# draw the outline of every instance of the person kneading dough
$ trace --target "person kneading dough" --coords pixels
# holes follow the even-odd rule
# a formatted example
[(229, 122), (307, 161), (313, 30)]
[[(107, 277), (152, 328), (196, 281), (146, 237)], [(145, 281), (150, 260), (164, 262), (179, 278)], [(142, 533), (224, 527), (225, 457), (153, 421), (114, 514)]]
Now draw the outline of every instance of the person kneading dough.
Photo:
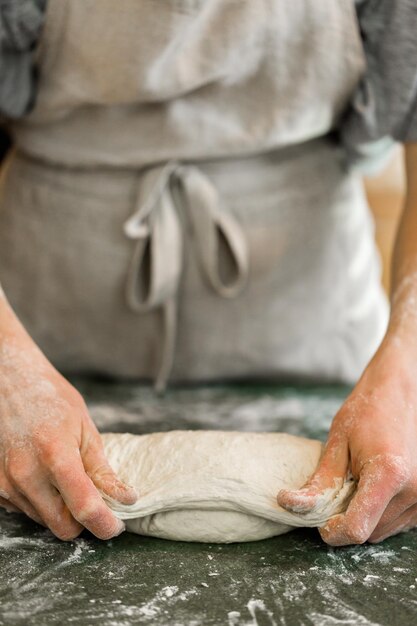
[[(96, 0), (0, 0), (0, 115), (13, 145), (2, 165), (0, 183), (0, 481), (0, 506), (25, 513), (63, 539), (75, 538), (85, 527), (104, 540), (125, 529), (172, 538), (230, 541), (267, 537), (301, 525), (317, 526), (329, 545), (374, 542), (417, 525), (417, 308), (417, 15), (413, 0), (301, 0), (212, 0), (151, 2)], [(334, 419), (324, 451), (319, 443), (278, 434), (176, 433), (140, 437), (98, 434), (82, 398), (64, 376), (74, 372), (91, 372), (115, 377), (154, 381), (159, 390), (168, 383), (294, 377), (353, 383), (356, 387)], [(360, 171), (383, 161), (397, 141), (405, 144), (408, 189), (395, 249), (391, 309), (380, 286), (380, 266)], [(217, 461), (204, 474), (193, 451)]]

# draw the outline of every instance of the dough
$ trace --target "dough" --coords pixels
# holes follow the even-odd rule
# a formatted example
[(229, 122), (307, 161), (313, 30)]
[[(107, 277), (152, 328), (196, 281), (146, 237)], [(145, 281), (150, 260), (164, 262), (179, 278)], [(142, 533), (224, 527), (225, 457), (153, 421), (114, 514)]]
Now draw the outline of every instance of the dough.
[(136, 487), (140, 496), (136, 504), (128, 506), (107, 499), (108, 504), (119, 518), (125, 520), (128, 531), (140, 534), (175, 540), (225, 543), (258, 540), (284, 533), (295, 527), (319, 527), (336, 513), (345, 510), (354, 488), (353, 482), (347, 481), (328, 490), (313, 511), (303, 515), (288, 512), (278, 506), (276, 496), (281, 488), (300, 488), (315, 470), (322, 452), (322, 444), (318, 441), (277, 433), (253, 433), (210, 431), (173, 431), (140, 436), (129, 434), (102, 434), (106, 454), (112, 467), (123, 480)]

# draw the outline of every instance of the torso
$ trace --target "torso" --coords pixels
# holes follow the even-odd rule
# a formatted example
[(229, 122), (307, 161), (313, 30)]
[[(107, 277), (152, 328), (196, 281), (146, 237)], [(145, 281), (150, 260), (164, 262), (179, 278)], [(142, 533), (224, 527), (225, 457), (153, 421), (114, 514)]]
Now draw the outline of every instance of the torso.
[[(329, 137), (364, 69), (364, 59), (352, 0), (310, 0), (120, 0), (116, 10), (114, 0), (49, 0), (45, 27), (38, 51), (40, 87), (36, 108), (27, 118), (12, 125), (18, 150), (10, 159), (0, 186), (0, 278), (11, 301), (34, 338), (62, 370), (93, 371), (119, 376), (153, 378), (164, 353), (174, 355), (173, 378), (179, 380), (289, 376), (296, 375), (352, 381), (358, 376), (383, 335), (387, 315), (386, 302), (381, 290), (372, 227), (360, 181), (344, 167), (342, 151)], [(219, 224), (227, 228), (245, 279), (231, 295), (215, 283), (228, 269)], [(142, 206), (150, 212), (132, 242), (122, 229), (129, 216)], [(139, 311), (125, 295), (128, 275), (137, 289), (148, 289), (151, 295)], [(166, 322), (168, 305), (176, 303), (178, 328)], [(148, 261), (141, 259), (145, 241), (151, 254)], [(173, 177), (163, 166), (172, 161)], [(182, 194), (173, 193), (179, 181)]]
[(255, 154), (324, 136), (335, 126), (364, 70), (364, 57), (353, 0), (296, 0), (164, 0), (156, 5), (154, 0), (121, 0), (116, 9), (113, 0), (49, 0), (45, 24), (38, 50), (39, 90), (36, 108), (26, 120), (15, 125), (16, 142), (26, 151), (45, 159), (79, 166), (97, 164), (135, 167), (171, 159), (202, 159)]

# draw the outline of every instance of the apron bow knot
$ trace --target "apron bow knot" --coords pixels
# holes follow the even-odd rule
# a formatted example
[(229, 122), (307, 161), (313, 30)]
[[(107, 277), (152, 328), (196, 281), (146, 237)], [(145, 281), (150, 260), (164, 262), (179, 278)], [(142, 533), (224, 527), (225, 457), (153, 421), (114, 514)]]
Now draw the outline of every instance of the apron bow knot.
[(196, 254), (202, 273), (210, 287), (220, 296), (230, 298), (237, 296), (244, 288), (248, 275), (248, 252), (245, 238), (241, 228), (233, 216), (221, 209), (217, 191), (207, 176), (198, 167), (173, 162), (149, 169), (141, 179), (140, 188), (134, 213), (124, 224), (124, 231), (127, 237), (137, 241), (128, 272), (126, 293), (128, 305), (136, 312), (145, 312), (162, 307), (165, 329), (162, 357), (156, 381), (156, 389), (164, 389), (173, 364), (177, 329), (178, 294), (183, 270), (184, 232), (184, 222), (189, 225)]

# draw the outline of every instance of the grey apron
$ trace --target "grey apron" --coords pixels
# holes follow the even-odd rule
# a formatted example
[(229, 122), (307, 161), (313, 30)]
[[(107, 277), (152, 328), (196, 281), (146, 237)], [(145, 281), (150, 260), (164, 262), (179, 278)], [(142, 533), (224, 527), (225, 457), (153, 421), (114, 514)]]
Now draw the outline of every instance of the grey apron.
[(2, 174), (0, 189), (0, 282), (30, 333), (56, 365), (65, 371), (86, 371), (133, 378), (156, 378), (160, 387), (168, 380), (202, 380), (294, 376), (355, 381), (381, 339), (387, 322), (387, 304), (380, 285), (380, 268), (373, 238), (373, 226), (359, 179), (345, 168), (342, 150), (329, 136), (364, 69), (364, 60), (352, 1), (212, 0), (123, 0), (115, 7), (113, 0), (49, 0), (46, 22), (38, 52), (40, 88), (36, 109), (24, 120), (10, 125), (17, 145)]

